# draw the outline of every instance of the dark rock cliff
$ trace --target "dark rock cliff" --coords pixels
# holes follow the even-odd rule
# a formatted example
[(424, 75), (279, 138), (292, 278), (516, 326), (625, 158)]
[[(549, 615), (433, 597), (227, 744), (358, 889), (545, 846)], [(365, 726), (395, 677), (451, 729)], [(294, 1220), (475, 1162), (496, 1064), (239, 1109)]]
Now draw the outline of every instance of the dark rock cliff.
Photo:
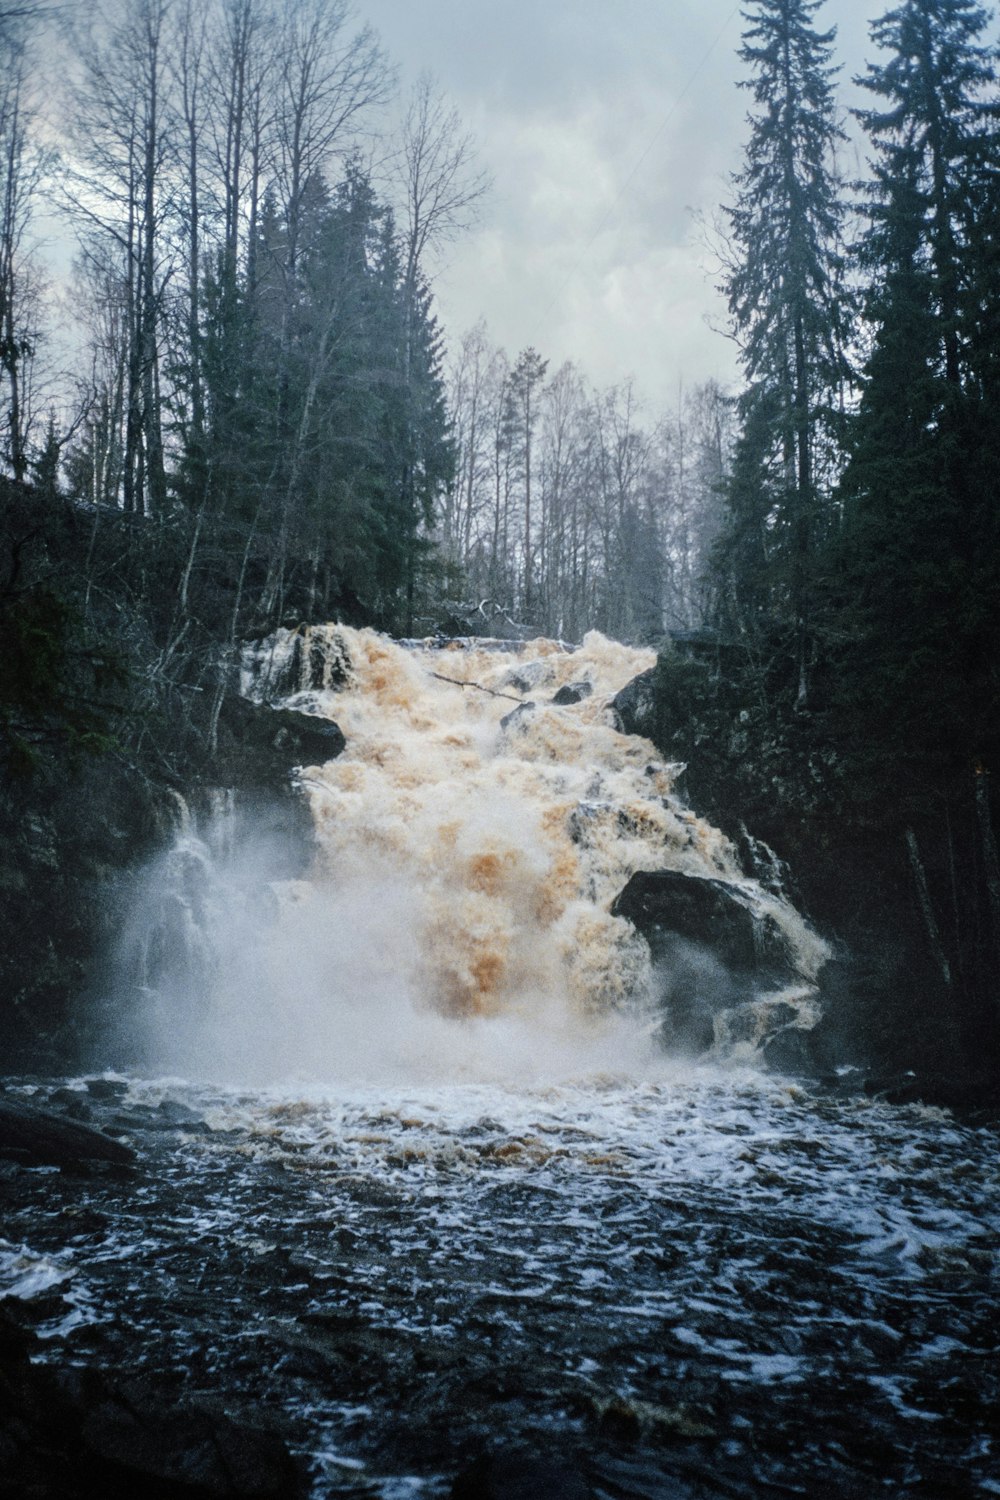
[(165, 778), (155, 753), (128, 759), (117, 750), (81, 759), (52, 756), (35, 776), (8, 780), (0, 792), (0, 1052), (6, 1069), (58, 1070), (72, 1063), (86, 1040), (91, 1000), (105, 979), (103, 962), (128, 916), (137, 871), (175, 836), (179, 809), (186, 805), (196, 819), (209, 811), (214, 790), (232, 789), (242, 819), (297, 852), (298, 868), (282, 870), (284, 876), (299, 874), (310, 858), (311, 819), (293, 778), (294, 767), (332, 760), (344, 747), (344, 737), (335, 723), (293, 711), (270, 709), (230, 696), (219, 715), (215, 753), (196, 747), (171, 758), (171, 775)]

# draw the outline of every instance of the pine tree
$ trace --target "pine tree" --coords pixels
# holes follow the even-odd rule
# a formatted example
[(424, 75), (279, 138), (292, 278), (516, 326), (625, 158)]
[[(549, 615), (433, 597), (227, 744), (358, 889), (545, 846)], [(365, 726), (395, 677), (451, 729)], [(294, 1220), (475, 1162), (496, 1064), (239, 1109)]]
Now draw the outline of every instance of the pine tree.
[[(740, 54), (754, 75), (744, 83), (754, 98), (745, 166), (735, 178), (737, 200), (729, 210), (735, 258), (724, 287), (748, 385), (741, 403), (745, 434), (741, 488), (732, 492), (728, 538), (764, 529), (772, 538), (761, 577), (754, 581), (771, 626), (792, 624), (795, 639), (797, 702), (806, 702), (812, 560), (821, 524), (838, 408), (848, 370), (845, 357), (846, 321), (841, 244), (844, 207), (834, 154), (843, 136), (836, 119), (830, 60), (835, 31), (817, 32), (812, 22), (822, 0), (759, 0), (744, 16), (749, 23)], [(730, 563), (737, 564), (742, 548), (728, 548)], [(751, 453), (758, 467), (754, 478), (746, 469)]]

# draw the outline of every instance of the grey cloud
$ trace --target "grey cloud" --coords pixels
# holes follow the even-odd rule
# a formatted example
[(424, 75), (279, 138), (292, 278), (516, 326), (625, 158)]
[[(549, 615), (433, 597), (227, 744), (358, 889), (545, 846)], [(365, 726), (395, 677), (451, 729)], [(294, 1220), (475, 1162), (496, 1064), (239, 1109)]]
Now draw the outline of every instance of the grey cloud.
[[(483, 160), (496, 176), (496, 190), (479, 231), (451, 250), (437, 282), (441, 307), (452, 339), (483, 314), (494, 338), (512, 352), (533, 341), (556, 363), (574, 357), (597, 383), (633, 374), (654, 400), (674, 400), (678, 382), (733, 375), (733, 346), (706, 326), (725, 317), (690, 208), (711, 212), (727, 194), (727, 175), (738, 167), (748, 95), (734, 86), (742, 70), (736, 54), (743, 22), (732, 0), (508, 0), (503, 4), (469, 0), (371, 0), (359, 10), (379, 31), (406, 78), (431, 67), (478, 138)], [(872, 0), (828, 0), (818, 22), (839, 28), (845, 104), (857, 100), (849, 78), (864, 67), (868, 19), (886, 8)]]

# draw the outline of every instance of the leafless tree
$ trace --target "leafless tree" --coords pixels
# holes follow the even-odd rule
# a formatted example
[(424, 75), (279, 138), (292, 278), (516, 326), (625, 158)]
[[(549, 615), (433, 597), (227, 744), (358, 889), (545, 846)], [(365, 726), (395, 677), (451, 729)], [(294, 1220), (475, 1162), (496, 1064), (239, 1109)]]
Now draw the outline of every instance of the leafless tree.
[(167, 126), (170, 119), (165, 31), (171, 0), (125, 0), (108, 27), (82, 35), (83, 80), (76, 92), (75, 127), (77, 166), (67, 176), (66, 194), (84, 245), (84, 262), (102, 276), (111, 262), (118, 263), (124, 303), (123, 331), (127, 374), (123, 418), (125, 427), (121, 501), (127, 511), (157, 511), (166, 505), (166, 475), (162, 421), (164, 397), (161, 387), (160, 340), (166, 290), (175, 268), (166, 227), (176, 183), (177, 143)]
[(208, 65), (208, 12), (195, 0), (183, 0), (174, 17), (175, 29), (171, 39), (171, 70), (180, 128), (178, 149), (184, 186), (179, 205), (186, 235), (187, 303), (185, 326), (190, 416), (188, 439), (192, 446), (200, 446), (204, 438), (205, 420), (201, 346), (201, 263), (203, 251), (203, 155), (207, 105), (205, 81)]
[(399, 147), (391, 171), (404, 225), (404, 276), (407, 287), (415, 287), (427, 253), (456, 238), (476, 222), (482, 202), (492, 185), (491, 174), (477, 166), (474, 137), (464, 130), (458, 111), (450, 106), (431, 74), (424, 72), (416, 81), (402, 125)]
[(32, 413), (28, 395), (32, 388), (32, 368), (41, 329), (40, 276), (32, 251), (31, 228), (50, 155), (39, 147), (36, 137), (36, 111), (32, 95), (29, 47), (31, 23), (38, 18), (39, 7), (25, 5), (0, 7), (0, 358), (6, 391), (6, 457), (16, 480), (25, 479), (28, 463), (28, 444)]
[(393, 82), (390, 67), (373, 31), (368, 25), (352, 35), (349, 30), (351, 10), (347, 0), (285, 0), (280, 25), (275, 93), (276, 183), (288, 233), (287, 261), (289, 272), (294, 273), (298, 257), (304, 194), (309, 180), (327, 170), (335, 157), (348, 155), (371, 110), (389, 99)]

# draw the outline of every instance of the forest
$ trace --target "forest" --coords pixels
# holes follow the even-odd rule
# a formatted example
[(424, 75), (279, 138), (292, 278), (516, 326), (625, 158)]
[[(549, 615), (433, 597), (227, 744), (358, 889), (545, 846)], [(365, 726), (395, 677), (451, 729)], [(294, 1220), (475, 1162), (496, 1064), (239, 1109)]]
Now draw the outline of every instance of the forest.
[[(745, 151), (720, 210), (719, 278), (742, 367), (739, 387), (691, 386), (654, 418), (631, 382), (596, 390), (579, 367), (495, 345), (486, 326), (445, 331), (434, 309), (434, 256), (489, 210), (489, 183), (462, 122), (428, 75), (401, 102), (393, 62), (344, 0), (119, 0), (74, 18), (72, 62), (52, 104), (47, 7), (7, 0), (0, 11), (0, 345), (4, 508), (0, 528), (0, 755), (4, 764), (3, 823), (15, 846), (35, 808), (64, 828), (68, 784), (174, 788), (210, 774), (239, 644), (284, 626), (338, 619), (403, 635), (537, 633), (576, 642), (589, 630), (657, 647), (655, 739), (686, 768), (691, 799), (736, 837), (749, 829), (791, 863), (805, 907), (850, 955), (840, 1007), (883, 1065), (922, 1066), (986, 1086), (1000, 1048), (1000, 862), (995, 839), (1000, 595), (1000, 116), (994, 11), (967, 0), (902, 0), (871, 25), (865, 108), (847, 119), (839, 102), (836, 38), (820, 0), (751, 0), (738, 59), (749, 108)], [(66, 278), (48, 269), (38, 241), (54, 220), (76, 250)], [(863, 138), (864, 178), (847, 178), (847, 136)], [(119, 839), (154, 838), (149, 814), (138, 812)], [(18, 888), (9, 921), (22, 926), (34, 898)]]

